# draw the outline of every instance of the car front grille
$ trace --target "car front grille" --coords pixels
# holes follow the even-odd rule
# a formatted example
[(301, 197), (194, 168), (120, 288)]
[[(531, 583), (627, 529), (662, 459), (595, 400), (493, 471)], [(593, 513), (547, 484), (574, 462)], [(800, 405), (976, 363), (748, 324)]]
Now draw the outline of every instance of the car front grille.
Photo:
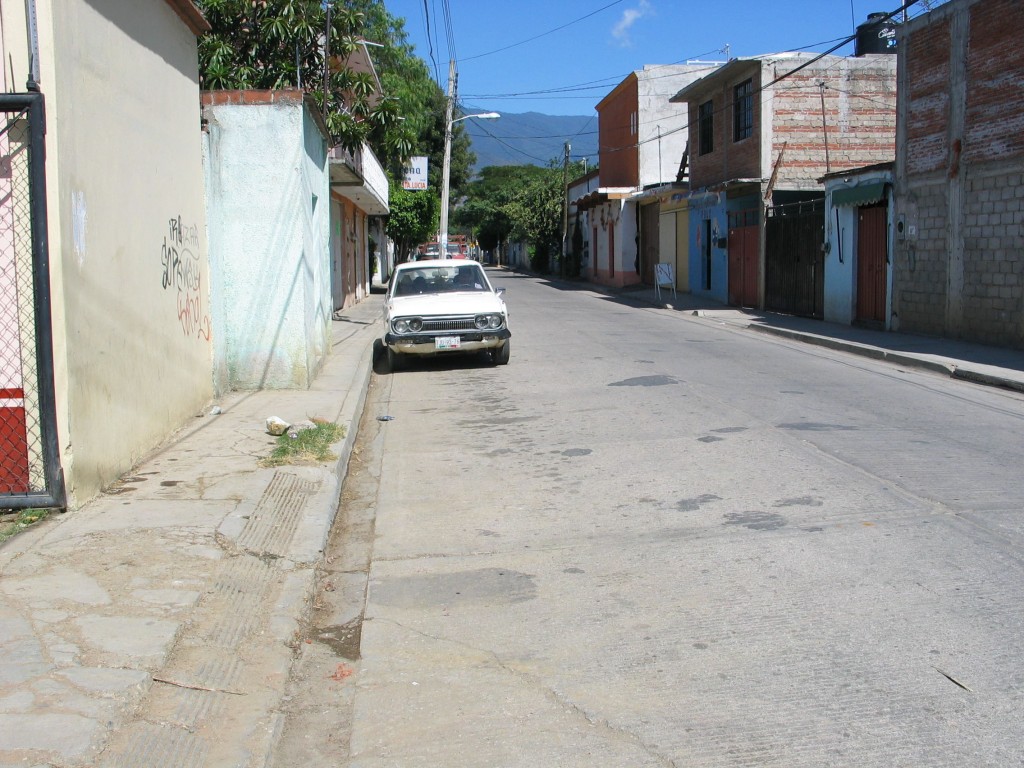
[(475, 322), (475, 318), (471, 317), (465, 318), (455, 318), (423, 319), (423, 332), (446, 332), (453, 331), (476, 330)]

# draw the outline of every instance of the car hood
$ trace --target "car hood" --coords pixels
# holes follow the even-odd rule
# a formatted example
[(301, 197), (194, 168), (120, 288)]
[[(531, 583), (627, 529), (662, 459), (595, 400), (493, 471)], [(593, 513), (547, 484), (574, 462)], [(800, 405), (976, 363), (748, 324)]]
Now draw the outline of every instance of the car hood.
[(431, 294), (397, 297), (392, 297), (387, 306), (388, 315), (395, 316), (461, 315), (476, 314), (491, 312), (505, 313), (505, 304), (497, 294), (491, 292), (470, 291), (438, 294)]

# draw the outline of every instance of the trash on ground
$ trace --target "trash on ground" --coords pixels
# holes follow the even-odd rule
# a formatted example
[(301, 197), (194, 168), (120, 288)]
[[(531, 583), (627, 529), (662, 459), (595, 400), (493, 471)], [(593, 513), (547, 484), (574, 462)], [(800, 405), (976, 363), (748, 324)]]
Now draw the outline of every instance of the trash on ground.
[(946, 672), (938, 668), (933, 666), (934, 669), (941, 675), (957, 686), (966, 691), (973, 693), (974, 691), (966, 685), (961, 682)]
[(394, 420), (396, 418), (394, 416), (388, 415), (384, 415), (382, 416), (378, 416), (377, 419), (379, 421), (385, 422)]
[(340, 682), (354, 674), (353, 668), (348, 665), (343, 663), (339, 663), (334, 673), (328, 677), (331, 679)]
[(209, 415), (219, 415), (223, 413), (222, 408), (215, 405), (209, 410)]
[(283, 435), (288, 429), (289, 423), (280, 418), (275, 416), (267, 417), (266, 424), (266, 431), (270, 434), (276, 436)]

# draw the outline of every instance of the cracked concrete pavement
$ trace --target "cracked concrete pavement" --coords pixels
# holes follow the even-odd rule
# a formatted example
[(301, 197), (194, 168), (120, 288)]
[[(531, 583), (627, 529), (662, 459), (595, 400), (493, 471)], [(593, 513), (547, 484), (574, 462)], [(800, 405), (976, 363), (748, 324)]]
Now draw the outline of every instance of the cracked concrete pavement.
[[(0, 764), (41, 766), (264, 765), (280, 729), (279, 705), (291, 670), (295, 642), (306, 616), (316, 567), (329, 531), (370, 374), (373, 339), (379, 336), (381, 297), (375, 294), (333, 322), (333, 349), (310, 390), (234, 393), (220, 401), (221, 414), (199, 416), (95, 500), (70, 513), (53, 516), (0, 547)], [(315, 416), (345, 425), (347, 436), (333, 447), (339, 460), (316, 466), (258, 467), (274, 443), (264, 428), (270, 414), (296, 421)]]

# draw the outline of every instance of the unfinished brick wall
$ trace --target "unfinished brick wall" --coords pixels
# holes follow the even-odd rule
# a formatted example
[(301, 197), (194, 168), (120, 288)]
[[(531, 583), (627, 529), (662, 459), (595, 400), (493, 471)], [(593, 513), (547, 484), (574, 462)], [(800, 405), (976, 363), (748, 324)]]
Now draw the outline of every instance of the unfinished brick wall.
[[(892, 161), (895, 155), (896, 61), (893, 55), (875, 55), (858, 58), (829, 56), (791, 75), (807, 58), (766, 59), (753, 63), (750, 70), (725, 77), (708, 76), (706, 86), (689, 98), (691, 184), (697, 188), (739, 178), (768, 178), (785, 144), (785, 150), (775, 182), (775, 189), (802, 190), (823, 189), (819, 179), (828, 172)], [(749, 139), (733, 141), (733, 87), (752, 76), (754, 88), (754, 133)], [(711, 98), (714, 104), (714, 151), (705, 155), (698, 154), (698, 106)], [(762, 157), (762, 146), (768, 146), (768, 157)], [(785, 76), (780, 82), (770, 85), (774, 79)]]
[(900, 39), (900, 137), (903, 144), (897, 163), (897, 214), (905, 220), (908, 236), (898, 241), (894, 260), (893, 309), (896, 328), (1024, 349), (1024, 92), (1019, 85), (1024, 79), (1024, 5), (1017, 0), (954, 0), (910, 24)]
[[(696, 188), (706, 187), (735, 178), (759, 178), (761, 174), (760, 132), (762, 123), (761, 100), (761, 68), (758, 62), (752, 62), (748, 68), (729, 75), (707, 77), (704, 81), (705, 86), (693, 94), (688, 103), (690, 153), (689, 157), (691, 185)], [(733, 113), (734, 87), (749, 78), (753, 82), (753, 132), (751, 136), (737, 141), (733, 141)], [(709, 101), (713, 103), (713, 151), (701, 155), (698, 138), (699, 122), (698, 113), (699, 105)]]
[[(827, 57), (771, 86), (773, 118), (770, 162), (774, 164), (785, 144), (785, 151), (777, 176), (775, 189), (816, 189), (822, 187), (818, 181), (824, 174), (893, 160), (895, 156), (895, 91), (896, 61), (892, 55), (873, 55), (854, 59)], [(765, 71), (769, 81), (793, 71), (799, 63), (779, 61)]]

